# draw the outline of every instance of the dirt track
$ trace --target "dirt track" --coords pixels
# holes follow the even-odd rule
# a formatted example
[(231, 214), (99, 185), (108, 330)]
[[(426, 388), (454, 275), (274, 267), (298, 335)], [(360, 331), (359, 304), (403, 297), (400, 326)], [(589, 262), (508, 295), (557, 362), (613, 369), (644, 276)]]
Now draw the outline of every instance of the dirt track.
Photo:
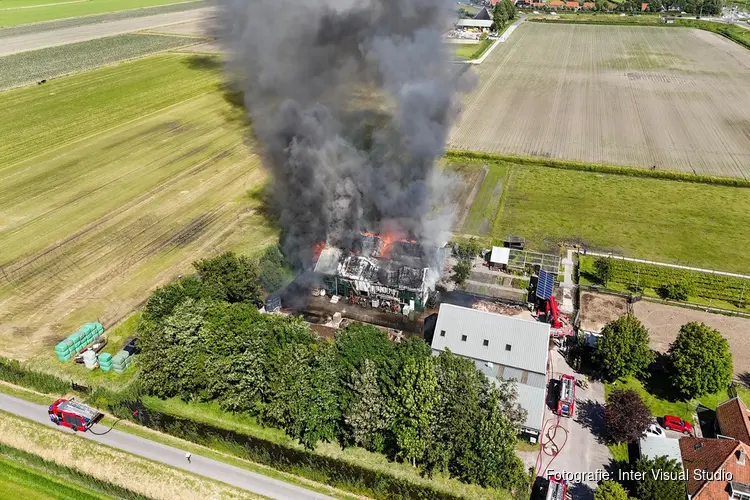
[(697, 29), (615, 26), (549, 25), (524, 23), (476, 69), (481, 83), (464, 100), (461, 114), (448, 139), (449, 148), (627, 165), (740, 177), (750, 176), (750, 85), (750, 51), (718, 35)]
[(735, 376), (745, 378), (750, 372), (750, 320), (738, 317), (733, 317), (644, 301), (634, 303), (634, 313), (644, 324), (649, 329), (652, 348), (660, 352), (667, 352), (670, 343), (674, 341), (681, 326), (689, 322), (702, 322), (709, 326), (718, 330), (728, 340), (733, 357)]
[(88, 25), (4, 38), (0, 47), (0, 56), (61, 45), (111, 36), (181, 23), (196, 22), (210, 17), (214, 11), (210, 7), (186, 11), (161, 14), (150, 16)]

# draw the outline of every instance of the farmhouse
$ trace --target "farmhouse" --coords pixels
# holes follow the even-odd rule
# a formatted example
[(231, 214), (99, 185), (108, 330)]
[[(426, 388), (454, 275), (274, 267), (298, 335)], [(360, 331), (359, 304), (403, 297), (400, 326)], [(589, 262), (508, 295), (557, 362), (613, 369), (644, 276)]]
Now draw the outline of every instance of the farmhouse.
[(564, 4), (563, 1), (558, 0), (554, 0), (550, 2), (549, 1), (549, 5), (550, 9), (559, 9), (563, 8)]
[(687, 474), (687, 489), (688, 497), (692, 500), (713, 500), (721, 498), (744, 500), (750, 499), (750, 460), (747, 456), (750, 451), (750, 447), (742, 442), (734, 439), (707, 439), (688, 437), (683, 437), (679, 441), (683, 465)]
[(579, 3), (576, 1), (566, 1), (565, 4), (565, 8), (568, 10), (578, 10), (579, 8)]
[(586, 10), (592, 10), (595, 8), (596, 4), (593, 2), (584, 2), (583, 5), (583, 9)]
[(492, 14), (488, 9), (487, 7), (482, 7), (482, 8), (473, 18), (473, 19), (478, 20), (492, 20), (493, 18)]
[(527, 412), (527, 418), (523, 425), (523, 432), (537, 438), (542, 429), (545, 401), (546, 376), (548, 364), (550, 325), (448, 304), (441, 304), (432, 342), (432, 352), (436, 355), (446, 350), (474, 361), (478, 369), (484, 373), (490, 381), (515, 380), (518, 392), (518, 402)]

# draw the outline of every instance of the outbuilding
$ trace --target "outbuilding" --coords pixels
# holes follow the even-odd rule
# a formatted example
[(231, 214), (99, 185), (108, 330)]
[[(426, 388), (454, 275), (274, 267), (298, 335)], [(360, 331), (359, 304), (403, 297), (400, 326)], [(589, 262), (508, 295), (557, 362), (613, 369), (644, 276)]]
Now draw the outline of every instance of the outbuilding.
[(473, 360), (476, 366), (490, 381), (515, 380), (518, 393), (518, 404), (528, 412), (522, 431), (537, 440), (542, 429), (544, 414), (549, 352), (550, 324), (542, 323), (443, 303), (440, 307), (432, 341), (432, 351), (435, 356), (448, 349), (459, 356)]

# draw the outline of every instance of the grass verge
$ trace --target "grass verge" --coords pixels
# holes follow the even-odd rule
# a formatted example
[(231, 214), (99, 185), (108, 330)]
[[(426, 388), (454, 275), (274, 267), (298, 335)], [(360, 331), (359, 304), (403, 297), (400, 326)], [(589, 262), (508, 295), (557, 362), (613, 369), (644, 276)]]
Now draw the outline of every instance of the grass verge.
[(460, 44), (455, 50), (455, 54), (459, 59), (468, 60), (477, 59), (483, 55), (495, 41), (491, 39), (484, 39), (478, 44)]
[[(509, 169), (491, 233), (496, 239), (512, 234), (526, 237), (528, 248), (557, 250), (559, 244), (587, 246), (592, 251), (598, 249), (628, 256), (718, 270), (742, 272), (750, 268), (750, 232), (746, 218), (740, 214), (750, 213), (750, 199), (746, 190), (723, 185), (708, 185), (628, 175), (606, 175), (602, 172), (573, 169), (545, 168), (544, 162), (524, 164), (484, 159), (473, 163), (477, 169), (496, 163)], [(451, 158), (448, 169), (454, 162), (465, 171), (470, 163), (465, 157)], [(475, 201), (474, 213), (481, 213), (488, 205), (481, 201)], [(476, 236), (488, 236), (479, 231)], [(689, 235), (702, 235), (698, 239)]]

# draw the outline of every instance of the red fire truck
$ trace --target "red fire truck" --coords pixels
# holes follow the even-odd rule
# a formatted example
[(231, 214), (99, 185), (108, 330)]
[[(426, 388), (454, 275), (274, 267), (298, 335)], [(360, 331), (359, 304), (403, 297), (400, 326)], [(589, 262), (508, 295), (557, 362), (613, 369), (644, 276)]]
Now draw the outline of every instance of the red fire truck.
[(48, 412), (50, 420), (55, 424), (64, 426), (74, 430), (84, 432), (88, 429), (102, 417), (102, 413), (95, 409), (75, 400), (75, 397), (69, 400), (63, 399), (59, 399), (49, 406)]
[(574, 376), (566, 374), (560, 377), (560, 381), (559, 396), (557, 408), (557, 414), (566, 417), (572, 417), (575, 410), (575, 402), (576, 380)]
[(547, 493), (546, 500), (567, 500), (567, 482), (563, 479), (557, 479), (551, 476), (549, 483)]

